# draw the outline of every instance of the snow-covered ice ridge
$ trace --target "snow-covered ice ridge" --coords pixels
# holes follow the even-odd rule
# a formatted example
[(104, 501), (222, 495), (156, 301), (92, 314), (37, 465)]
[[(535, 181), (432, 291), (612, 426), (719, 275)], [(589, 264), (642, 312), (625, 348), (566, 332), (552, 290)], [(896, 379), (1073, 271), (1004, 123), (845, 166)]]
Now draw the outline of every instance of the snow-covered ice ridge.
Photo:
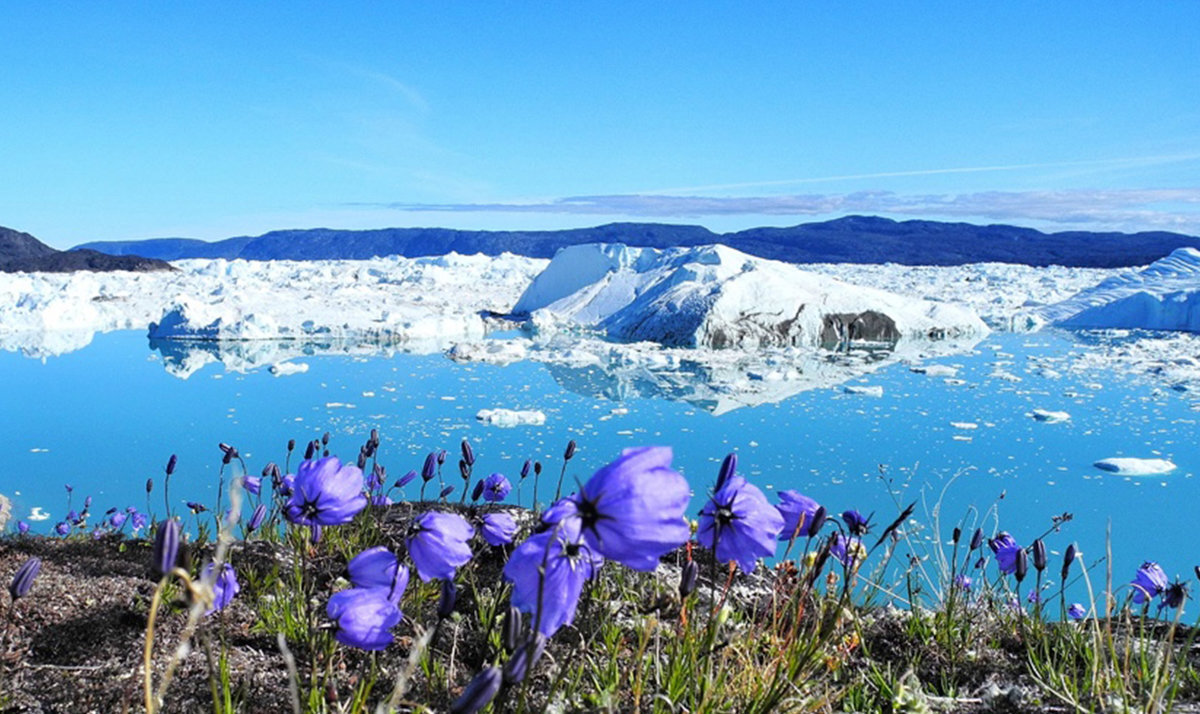
[(870, 287), (853, 285), (785, 263), (754, 257), (722, 245), (661, 250), (613, 244), (592, 244), (562, 248), (522, 295), (513, 312), (527, 316), (540, 331), (588, 328), (625, 341), (649, 341), (675, 347), (720, 348), (755, 348), (785, 346), (815, 346), (852, 340), (888, 342), (987, 334), (988, 328), (971, 308), (952, 303), (928, 301)]
[(1166, 257), (1141, 270), (1123, 271), (1063, 301), (1043, 309), (1040, 314), (1047, 321), (1067, 328), (1116, 328), (1200, 332), (1200, 251), (1192, 248), (1179, 248)]
[(178, 273), (0, 273), (0, 346), (35, 356), (63, 353), (86, 345), (94, 332), (146, 328), (156, 322), (150, 337), (213, 340), (287, 339), (339, 339), (397, 343), (416, 340), (437, 340), (443, 343), (484, 335), (483, 311), (506, 312), (547, 261), (505, 254), (497, 257), (452, 255), (413, 259), (391, 257), (360, 261), (298, 261), (188, 260), (175, 262)]

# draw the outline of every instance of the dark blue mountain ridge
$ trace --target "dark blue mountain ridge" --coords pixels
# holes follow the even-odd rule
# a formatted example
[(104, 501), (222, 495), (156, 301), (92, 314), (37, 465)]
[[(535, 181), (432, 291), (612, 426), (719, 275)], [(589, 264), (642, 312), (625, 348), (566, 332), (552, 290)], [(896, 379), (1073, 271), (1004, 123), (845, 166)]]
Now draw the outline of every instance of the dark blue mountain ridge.
[(1124, 267), (1148, 264), (1183, 246), (1200, 247), (1199, 237), (1162, 231), (1133, 233), (1074, 231), (1046, 233), (1034, 229), (1001, 224), (989, 225), (921, 220), (896, 221), (873, 216), (848, 216), (832, 220), (780, 228), (768, 227), (718, 234), (700, 226), (651, 223), (612, 223), (589, 228), (542, 231), (474, 231), (438, 228), (390, 228), (367, 230), (346, 230), (325, 228), (277, 230), (255, 237), (237, 237), (214, 242), (177, 238), (86, 243), (77, 247), (117, 255), (133, 254), (160, 259), (213, 258), (264, 260), (359, 259), (391, 255), (414, 257), (442, 255), (451, 252), (494, 255), (506, 252), (547, 259), (563, 247), (585, 243), (618, 242), (634, 246), (661, 248), (721, 243), (753, 255), (794, 263), (831, 262), (921, 265), (956, 265), (981, 262), (1002, 262), (1037, 266)]

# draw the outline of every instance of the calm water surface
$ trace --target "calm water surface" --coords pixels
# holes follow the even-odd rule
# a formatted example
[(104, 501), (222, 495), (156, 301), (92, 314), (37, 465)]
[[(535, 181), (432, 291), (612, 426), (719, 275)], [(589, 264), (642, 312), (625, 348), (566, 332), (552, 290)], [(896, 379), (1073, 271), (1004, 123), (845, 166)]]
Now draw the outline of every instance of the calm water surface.
[[(1169, 573), (1187, 573), (1200, 559), (1200, 547), (1190, 536), (1200, 489), (1194, 476), (1200, 469), (1194, 398), (1110, 373), (1072, 373), (1060, 363), (1065, 354), (1086, 348), (1066, 334), (993, 334), (970, 353), (935, 361), (959, 368), (957, 381), (914, 373), (899, 363), (851, 383), (882, 386), (882, 397), (845, 394), (839, 385), (808, 391), (776, 403), (714, 415), (698, 406), (653, 396), (653, 389), (629, 389), (621, 402), (585, 392), (600, 380), (595, 373), (525, 361), (506, 366), (455, 363), (440, 355), (306, 356), (307, 372), (276, 378), (263, 369), (247, 373), (227, 372), (221, 363), (208, 364), (186, 380), (171, 375), (140, 332), (100, 334), (86, 349), (43, 361), (0, 352), (5, 407), (0, 413), (0, 443), (8, 456), (0, 490), (13, 498), (18, 518), (39, 506), (50, 516), (33, 527), (46, 532), (66, 514), (66, 484), (95, 499), (94, 513), (112, 506), (146, 506), (145, 480), (160, 480), (169, 454), (180, 455), (171, 493), (174, 502), (215, 500), (221, 441), (237, 445), (255, 473), (269, 460), (284, 461), (287, 439), (307, 440), (329, 430), (333, 453), (352, 460), (372, 426), (381, 430), (381, 460), (393, 478), (420, 466), (427, 451), (446, 447), (456, 461), (460, 438), (470, 437), (478, 456), (477, 473), (503, 472), (514, 479), (526, 457), (544, 461), (541, 498), (551, 495), (566, 440), (576, 438), (581, 448), (568, 470), (568, 480), (583, 479), (626, 447), (660, 443), (674, 447), (676, 467), (693, 483), (697, 511), (725, 453), (737, 451), (742, 472), (767, 490), (800, 489), (837, 512), (852, 507), (888, 523), (902, 503), (919, 499), (916, 517), (925, 524), (940, 500), (943, 537), (970, 507), (991, 514), (1024, 545), (1051, 526), (1051, 516), (1071, 511), (1074, 520), (1046, 541), (1057, 552), (1074, 539), (1092, 558), (1103, 553), (1105, 530), (1111, 520), (1116, 572), (1123, 581), (1143, 559), (1158, 559)], [(1167, 476), (1126, 477), (1100, 472), (1091, 463), (1107, 456), (1168, 457), (1180, 467)], [(544, 426), (492, 427), (474, 419), (480, 408), (539, 409), (548, 417)], [(1040, 423), (1028, 416), (1036, 408), (1070, 412), (1069, 423)], [(156, 489), (150, 505), (161, 513), (163, 495)], [(531, 500), (532, 478), (521, 488), (524, 503)]]

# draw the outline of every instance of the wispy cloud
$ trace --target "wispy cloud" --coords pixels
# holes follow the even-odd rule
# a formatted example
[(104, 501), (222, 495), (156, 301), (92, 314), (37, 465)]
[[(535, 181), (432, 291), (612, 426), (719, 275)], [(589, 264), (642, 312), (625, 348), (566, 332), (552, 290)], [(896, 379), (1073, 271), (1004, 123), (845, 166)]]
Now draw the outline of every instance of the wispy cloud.
[(1038, 221), (1057, 224), (1108, 226), (1116, 228), (1194, 230), (1200, 228), (1200, 188), (1171, 189), (1077, 190), (1043, 191), (991, 191), (957, 194), (903, 194), (887, 191), (863, 191), (841, 194), (803, 194), (772, 196), (726, 197), (638, 194), (576, 196), (542, 201), (444, 204), (389, 203), (353, 204), (358, 207), (385, 208), (404, 211), (563, 214), (634, 217), (653, 219), (713, 216), (815, 216), (852, 213), (874, 213), (939, 218), (964, 218), (1012, 221)]

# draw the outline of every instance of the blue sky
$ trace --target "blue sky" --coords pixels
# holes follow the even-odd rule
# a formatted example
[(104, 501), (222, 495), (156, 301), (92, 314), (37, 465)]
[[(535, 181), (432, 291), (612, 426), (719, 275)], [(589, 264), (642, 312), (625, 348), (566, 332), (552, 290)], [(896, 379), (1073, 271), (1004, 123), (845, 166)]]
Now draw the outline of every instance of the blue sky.
[(721, 232), (759, 225), (788, 225), (853, 213), (1020, 224), (1055, 230), (1083, 228), (1200, 230), (1200, 3), (556, 3), (25, 3), (0, 1), (0, 221), (62, 248), (89, 240), (184, 236), (212, 239), (292, 227), (447, 226), (469, 228), (557, 228), (628, 220), (697, 223)]

